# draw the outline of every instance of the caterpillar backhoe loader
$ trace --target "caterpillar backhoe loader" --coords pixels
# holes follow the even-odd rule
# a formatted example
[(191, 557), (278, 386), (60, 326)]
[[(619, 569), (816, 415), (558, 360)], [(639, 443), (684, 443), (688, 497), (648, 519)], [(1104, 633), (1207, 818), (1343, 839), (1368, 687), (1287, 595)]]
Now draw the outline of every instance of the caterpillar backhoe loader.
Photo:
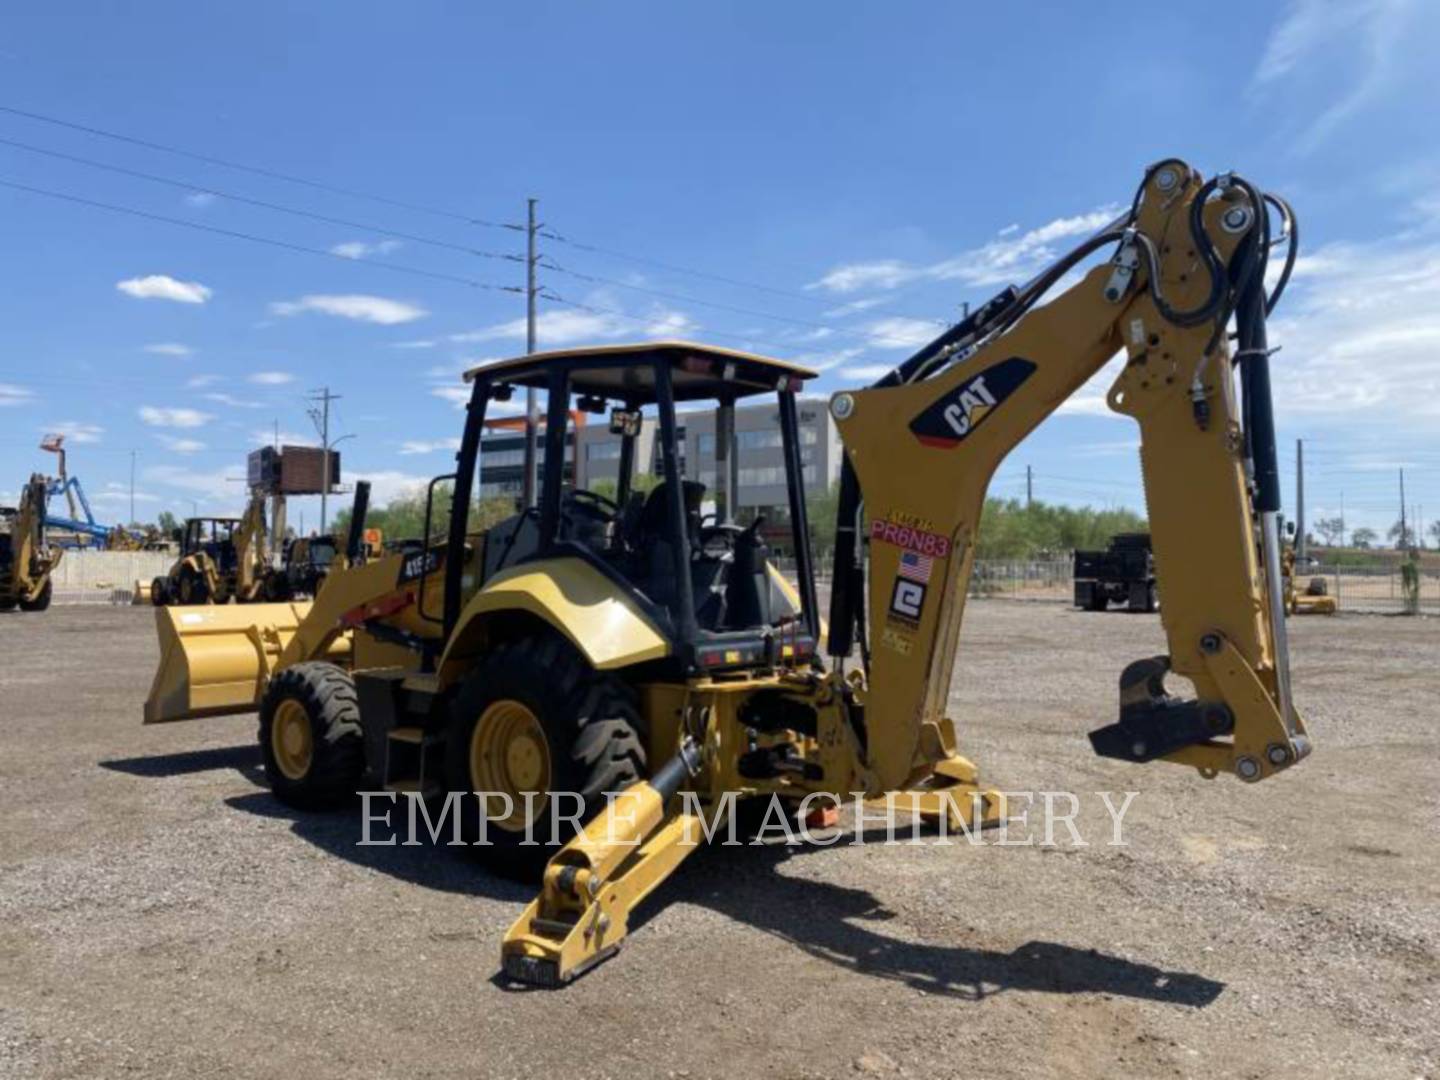
[(262, 599), (269, 566), (265, 557), (267, 532), (263, 495), (251, 495), (242, 518), (191, 518), (186, 520), (181, 539), (180, 555), (166, 575), (154, 579), (148, 588), (153, 606), (179, 605), (226, 604), (232, 597), (241, 604)]
[[(1127, 360), (1107, 402), (1137, 422), (1168, 655), (1137, 659), (1120, 674), (1119, 719), (1090, 733), (1095, 752), (1129, 763), (1169, 762), (1258, 782), (1300, 761), (1310, 746), (1290, 689), (1276, 517), (1278, 490), (1265, 323), (1294, 262), (1294, 224), (1288, 205), (1233, 174), (1205, 180), (1177, 159), (1149, 168), (1126, 213), (1022, 287), (1008, 287), (868, 389), (836, 393), (828, 403), (845, 445), (826, 655), (809, 543), (797, 395), (813, 371), (752, 354), (674, 341), (566, 350), (491, 364), (466, 373), (472, 390), (454, 473), (432, 480), (426, 511), (445, 539), (332, 576), (314, 604), (157, 613), (164, 653), (145, 715), (152, 722), (257, 708), (264, 768), (278, 798), (305, 807), (349, 797), (364, 780), (419, 798), (444, 797), (472, 841), (485, 818), (489, 844), (475, 850), (503, 870), (543, 869), (541, 891), (503, 939), (502, 968), (510, 979), (553, 986), (571, 979), (618, 948), (632, 910), (690, 853), (733, 796), (776, 798), (797, 811), (811, 798), (910, 792), (919, 813), (977, 827), (1000, 815), (999, 800), (960, 753), (946, 708), (984, 491), (1003, 456), (1122, 349)], [(732, 431), (735, 402), (765, 395), (776, 403), (798, 582), (791, 588), (771, 566), (760, 525), (701, 517), (704, 488), (685, 474), (677, 407), (715, 402), (718, 432)], [(486, 411), (520, 388), (547, 392), (543, 479), (538, 505), (482, 533), (469, 531)], [(605, 414), (621, 443), (615, 500), (566, 484), (567, 422), (570, 408)], [(635, 491), (638, 435), (655, 422), (658, 485), (645, 496)], [(563, 802), (573, 835), (526, 845)], [(1275, 293), (1263, 292), (1270, 248), (1290, 240)], [(1170, 695), (1163, 682), (1172, 673), (1193, 685), (1193, 699)], [(1080, 263), (1106, 248), (1110, 258), (1080, 274)], [(477, 812), (459, 812), (463, 793), (477, 793)], [(1079, 279), (1040, 307), (1040, 302), (1075, 271)], [(1272, 208), (1284, 231), (1272, 239)]]
[(49, 607), (53, 593), (52, 572), (62, 559), (63, 549), (48, 544), (44, 524), (48, 486), (48, 479), (40, 474), (33, 474), (22, 490), (18, 507), (0, 509), (0, 612), (18, 608), (26, 612), (43, 611)]

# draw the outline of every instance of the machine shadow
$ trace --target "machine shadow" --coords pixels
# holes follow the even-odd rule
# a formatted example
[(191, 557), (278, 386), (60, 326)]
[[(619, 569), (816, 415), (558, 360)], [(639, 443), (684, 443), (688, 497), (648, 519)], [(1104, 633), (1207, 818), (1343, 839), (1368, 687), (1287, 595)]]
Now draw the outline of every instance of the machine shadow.
[[(711, 846), (684, 862), (658, 899), (645, 903), (632, 918), (632, 935), (674, 903), (690, 903), (710, 909), (788, 943), (814, 957), (869, 977), (892, 981), (933, 994), (977, 1002), (1010, 989), (1055, 993), (1102, 993), (1195, 1008), (1207, 1007), (1225, 988), (1225, 984), (1197, 974), (1161, 968), (1055, 942), (1031, 941), (1010, 952), (903, 940), (880, 931), (896, 915), (869, 891), (782, 873), (781, 866), (797, 857), (826, 854), (825, 847), (773, 845)], [(258, 747), (247, 745), (98, 762), (102, 767), (140, 777), (161, 778), (231, 768), (258, 785), (256, 791), (224, 799), (228, 806), (245, 813), (288, 822), (293, 834), (331, 855), (419, 887), (522, 904), (533, 898), (537, 885), (510, 880), (485, 869), (468, 850), (430, 844), (359, 846), (360, 799), (332, 812), (295, 811), (281, 803), (263, 786)]]
[[(259, 816), (287, 821), (293, 834), (333, 856), (422, 888), (523, 904), (533, 898), (538, 886), (519, 882), (487, 870), (477, 860), (471, 848), (431, 844), (427, 836), (417, 845), (396, 844), (359, 845), (362, 807), (359, 799), (327, 812), (290, 809), (274, 797), (267, 788), (252, 793), (226, 798), (225, 803), (234, 809)], [(403, 833), (403, 816), (391, 815), (398, 825), (395, 834)]]
[(253, 741), (242, 745), (148, 756), (98, 761), (99, 767), (139, 777), (163, 778), (180, 776), (203, 772), (233, 769), (255, 783), (262, 781), (259, 747)]
[[(869, 891), (780, 873), (779, 866), (805, 852), (823, 854), (824, 848), (768, 846), (716, 847), (685, 863), (667, 887), (666, 903), (684, 902), (704, 906), (791, 944), (810, 955), (863, 975), (893, 981), (927, 993), (977, 1002), (1010, 989), (1064, 994), (1101, 993), (1194, 1008), (1209, 1006), (1225, 988), (1225, 984), (1191, 972), (1174, 971), (1052, 941), (1030, 941), (1011, 952), (904, 940), (880, 931), (896, 915)], [(632, 923), (632, 934), (664, 907), (647, 905)]]

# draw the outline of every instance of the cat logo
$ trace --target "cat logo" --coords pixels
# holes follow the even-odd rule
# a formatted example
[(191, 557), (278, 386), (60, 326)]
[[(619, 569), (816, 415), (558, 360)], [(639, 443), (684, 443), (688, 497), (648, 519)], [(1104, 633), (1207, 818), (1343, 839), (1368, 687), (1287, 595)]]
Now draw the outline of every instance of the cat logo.
[(910, 424), (911, 431), (923, 445), (946, 449), (955, 447), (981, 423), (1037, 369), (1035, 363), (1019, 357), (1010, 357), (974, 375), (919, 414)]

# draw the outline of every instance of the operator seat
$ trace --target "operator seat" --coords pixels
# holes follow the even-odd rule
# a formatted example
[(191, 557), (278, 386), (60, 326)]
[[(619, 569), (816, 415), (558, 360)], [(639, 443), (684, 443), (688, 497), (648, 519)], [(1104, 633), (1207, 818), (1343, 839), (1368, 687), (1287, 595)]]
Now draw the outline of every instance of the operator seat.
[[(631, 547), (638, 557), (640, 570), (637, 583), (654, 602), (677, 614), (679, 609), (673, 562), (673, 536), (669, 523), (669, 482), (663, 481), (650, 492), (639, 514)], [(704, 555), (701, 538), (701, 506), (706, 489), (703, 483), (686, 480), (681, 483), (684, 525), (691, 554), (690, 571), (697, 624), (704, 629), (717, 629), (724, 619), (725, 597), (724, 581), (729, 562)]]

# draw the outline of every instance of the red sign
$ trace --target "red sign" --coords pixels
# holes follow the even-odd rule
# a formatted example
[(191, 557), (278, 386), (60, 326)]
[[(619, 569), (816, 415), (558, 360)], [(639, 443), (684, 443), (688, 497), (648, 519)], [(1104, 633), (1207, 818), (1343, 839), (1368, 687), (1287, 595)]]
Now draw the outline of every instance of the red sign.
[(947, 536), (918, 529), (894, 522), (881, 520), (871, 522), (870, 539), (886, 543), (933, 558), (946, 558), (950, 552), (950, 540)]

